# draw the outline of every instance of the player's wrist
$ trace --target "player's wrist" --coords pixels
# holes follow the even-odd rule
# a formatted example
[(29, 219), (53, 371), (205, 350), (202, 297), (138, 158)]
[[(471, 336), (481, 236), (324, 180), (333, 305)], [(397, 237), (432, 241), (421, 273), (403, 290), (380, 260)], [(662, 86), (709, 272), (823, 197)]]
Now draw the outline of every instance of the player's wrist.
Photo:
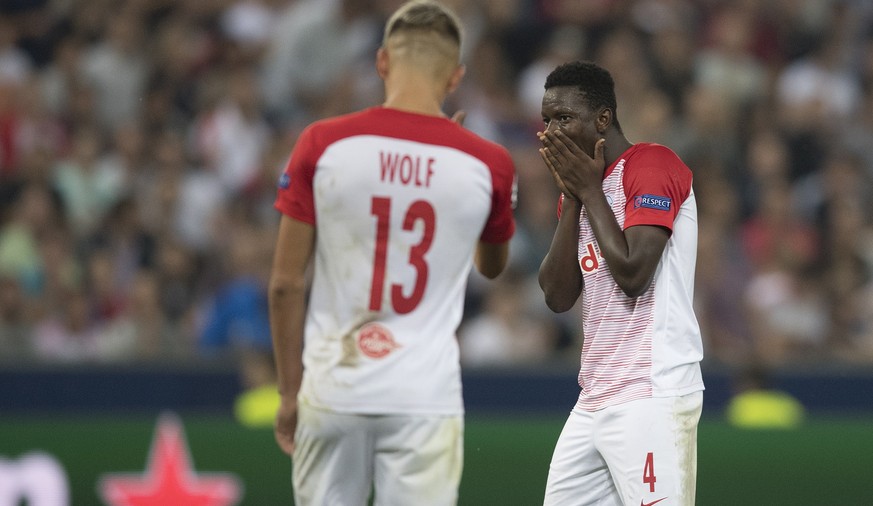
[(601, 188), (593, 188), (595, 189), (584, 190), (578, 193), (578, 199), (581, 204), (585, 206), (590, 206), (595, 200), (602, 199), (605, 201), (605, 196)]
[(570, 206), (574, 206), (578, 208), (582, 206), (582, 201), (574, 193), (567, 191), (569, 192), (563, 192), (564, 207), (570, 208)]

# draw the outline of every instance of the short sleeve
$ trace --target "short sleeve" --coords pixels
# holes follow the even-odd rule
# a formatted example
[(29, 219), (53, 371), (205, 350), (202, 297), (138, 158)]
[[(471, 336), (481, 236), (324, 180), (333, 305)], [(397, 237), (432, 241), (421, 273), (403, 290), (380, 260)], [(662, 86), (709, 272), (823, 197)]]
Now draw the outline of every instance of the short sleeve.
[(313, 130), (310, 126), (302, 132), (293, 150), (289, 161), (278, 182), (277, 196), (274, 207), (285, 215), (306, 223), (314, 224), (316, 220), (313, 191), (313, 181), (318, 155), (318, 150), (314, 138)]
[(502, 243), (510, 240), (515, 231), (515, 224), (513, 212), (517, 195), (517, 182), (514, 163), (508, 152), (501, 150), (500, 156), (496, 158), (490, 167), (493, 187), (491, 211), (480, 238), (483, 241), (491, 243)]
[(662, 226), (672, 231), (674, 221), (682, 204), (690, 196), (692, 181), (692, 173), (672, 151), (663, 146), (653, 145), (637, 153), (626, 165), (623, 179), (626, 201), (624, 228), (640, 225)]

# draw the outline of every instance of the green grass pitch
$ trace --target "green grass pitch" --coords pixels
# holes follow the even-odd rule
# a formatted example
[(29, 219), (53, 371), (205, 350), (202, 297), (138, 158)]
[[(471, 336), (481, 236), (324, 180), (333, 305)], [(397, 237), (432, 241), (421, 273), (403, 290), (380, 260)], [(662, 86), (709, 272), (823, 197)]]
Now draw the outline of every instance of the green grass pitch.
[[(873, 505), (873, 417), (869, 418), (817, 418), (792, 431), (748, 431), (736, 429), (716, 419), (703, 418), (699, 431), (698, 505)], [(109, 472), (143, 473), (157, 417), (153, 416), (90, 416), (0, 417), (0, 457), (13, 460), (27, 451), (40, 450), (54, 455), (63, 465), (71, 488), (73, 506), (100, 505), (95, 488), (100, 475)], [(460, 492), (460, 505), (540, 505), (551, 452), (564, 420), (559, 414), (547, 416), (468, 416), (466, 426), (465, 469)], [(196, 473), (227, 472), (238, 474), (245, 487), (242, 504), (256, 506), (291, 504), (290, 462), (275, 446), (270, 429), (244, 429), (227, 417), (183, 414), (181, 418)]]

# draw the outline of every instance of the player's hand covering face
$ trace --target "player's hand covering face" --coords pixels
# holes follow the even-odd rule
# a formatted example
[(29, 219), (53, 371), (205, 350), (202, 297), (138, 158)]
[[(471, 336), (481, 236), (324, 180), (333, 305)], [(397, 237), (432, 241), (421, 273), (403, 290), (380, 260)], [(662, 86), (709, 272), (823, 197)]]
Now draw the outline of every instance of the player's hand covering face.
[(575, 87), (560, 86), (546, 90), (543, 98), (542, 113), (545, 129), (537, 134), (543, 144), (540, 153), (561, 191), (568, 197), (581, 201), (587, 191), (600, 191), (605, 164), (603, 154), (602, 134), (597, 128), (597, 116), (590, 108), (584, 97)]

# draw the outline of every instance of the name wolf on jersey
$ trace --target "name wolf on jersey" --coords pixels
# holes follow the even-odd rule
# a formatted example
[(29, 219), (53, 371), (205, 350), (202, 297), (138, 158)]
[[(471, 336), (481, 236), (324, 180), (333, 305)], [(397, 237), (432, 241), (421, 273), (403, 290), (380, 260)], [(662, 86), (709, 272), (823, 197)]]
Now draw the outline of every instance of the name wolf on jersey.
[(430, 186), (431, 179), (434, 173), (434, 166), (437, 160), (432, 157), (427, 157), (424, 161), (422, 156), (402, 153), (395, 153), (380, 151), (381, 181), (390, 183), (394, 183), (398, 182), (404, 185), (412, 185), (426, 188)]

